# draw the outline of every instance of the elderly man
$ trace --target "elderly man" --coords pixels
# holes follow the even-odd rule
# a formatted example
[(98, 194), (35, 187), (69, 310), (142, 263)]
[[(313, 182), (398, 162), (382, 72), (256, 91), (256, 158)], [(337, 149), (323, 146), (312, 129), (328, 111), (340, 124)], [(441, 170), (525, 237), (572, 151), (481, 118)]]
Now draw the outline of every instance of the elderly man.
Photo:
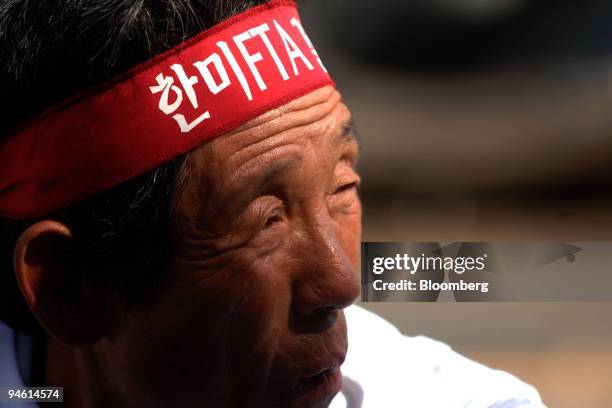
[(359, 293), (358, 265), (360, 254), (361, 210), (357, 190), (360, 180), (355, 168), (358, 152), (350, 114), (300, 23), (295, 4), (289, 1), (169, 0), (154, 2), (152, 1), (5, 2), (0, 9), (2, 44), (2, 93), (6, 102), (0, 148), (0, 213), (2, 221), (2, 318), (7, 325), (0, 326), (0, 386), (63, 386), (65, 407), (269, 407), (542, 406), (536, 391), (507, 374), (490, 370), (453, 353), (447, 346), (424, 338), (407, 338), (380, 318), (352, 305)]

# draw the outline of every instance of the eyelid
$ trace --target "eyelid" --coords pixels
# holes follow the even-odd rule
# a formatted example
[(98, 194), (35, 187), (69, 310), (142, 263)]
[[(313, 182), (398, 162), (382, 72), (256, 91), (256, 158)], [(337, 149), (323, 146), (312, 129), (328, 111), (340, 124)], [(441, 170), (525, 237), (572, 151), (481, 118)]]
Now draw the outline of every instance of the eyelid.
[(283, 242), (284, 233), (287, 227), (287, 220), (286, 203), (277, 197), (273, 196), (267, 196), (259, 199), (263, 201), (261, 211), (257, 215), (258, 220), (256, 225), (251, 231), (251, 236), (249, 240), (251, 248), (254, 248), (262, 254), (270, 252)]
[(263, 227), (264, 229), (270, 226), (279, 221), (282, 221), (285, 211), (285, 206), (283, 202), (281, 205), (274, 208), (267, 213)]

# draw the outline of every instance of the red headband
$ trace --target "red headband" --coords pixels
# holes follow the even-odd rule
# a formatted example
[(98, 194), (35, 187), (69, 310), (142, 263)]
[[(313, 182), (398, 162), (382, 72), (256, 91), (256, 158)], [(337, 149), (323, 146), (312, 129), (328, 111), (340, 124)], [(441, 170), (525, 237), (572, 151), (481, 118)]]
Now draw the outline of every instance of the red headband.
[(128, 71), (125, 75), (56, 106), (0, 141), (0, 217), (25, 218), (47, 214), (89, 197), (145, 172), (236, 128), (257, 116), (324, 85), (333, 84), (302, 27), (294, 1), (273, 0), (229, 19), (174, 48)]

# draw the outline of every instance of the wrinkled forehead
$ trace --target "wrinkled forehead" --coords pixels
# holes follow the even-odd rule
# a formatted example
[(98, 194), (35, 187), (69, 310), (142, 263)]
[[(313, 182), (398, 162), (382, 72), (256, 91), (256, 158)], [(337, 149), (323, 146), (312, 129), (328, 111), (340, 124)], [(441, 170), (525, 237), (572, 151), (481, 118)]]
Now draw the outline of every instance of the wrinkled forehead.
[[(209, 202), (213, 205), (229, 206), (236, 201), (236, 196), (247, 190), (252, 186), (272, 178), (285, 174), (292, 169), (303, 165), (305, 152), (310, 151), (316, 154), (322, 163), (333, 164), (334, 158), (338, 158), (345, 149), (357, 151), (357, 146), (350, 111), (343, 102), (340, 94), (335, 88), (328, 86), (311, 92), (276, 109), (270, 111), (250, 121), (235, 131), (207, 143), (189, 154), (190, 183), (183, 193), (183, 201), (191, 205), (197, 201), (201, 203)], [(327, 155), (330, 159), (325, 161)]]
[(257, 151), (257, 147), (265, 148), (272, 147), (279, 142), (290, 143), (338, 144), (343, 127), (350, 122), (350, 112), (342, 101), (340, 93), (332, 87), (327, 87), (314, 91), (296, 100), (262, 115), (234, 132), (219, 139), (213, 145), (224, 154), (220, 154), (232, 172), (236, 170), (233, 166), (235, 161), (239, 162), (251, 152)]

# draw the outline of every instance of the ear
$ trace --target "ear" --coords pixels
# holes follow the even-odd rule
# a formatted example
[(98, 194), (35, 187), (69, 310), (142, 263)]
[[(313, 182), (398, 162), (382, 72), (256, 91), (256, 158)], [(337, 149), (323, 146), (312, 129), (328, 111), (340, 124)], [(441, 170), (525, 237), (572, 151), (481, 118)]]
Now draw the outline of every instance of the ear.
[(104, 289), (95, 285), (83, 275), (82, 267), (75, 262), (76, 256), (71, 250), (73, 239), (72, 233), (68, 227), (56, 221), (45, 220), (34, 224), (23, 232), (17, 242), (14, 253), (14, 268), (22, 293), (34, 315), (46, 330), (60, 341), (71, 346), (84, 346), (93, 344), (103, 337), (109, 327), (108, 300)]

